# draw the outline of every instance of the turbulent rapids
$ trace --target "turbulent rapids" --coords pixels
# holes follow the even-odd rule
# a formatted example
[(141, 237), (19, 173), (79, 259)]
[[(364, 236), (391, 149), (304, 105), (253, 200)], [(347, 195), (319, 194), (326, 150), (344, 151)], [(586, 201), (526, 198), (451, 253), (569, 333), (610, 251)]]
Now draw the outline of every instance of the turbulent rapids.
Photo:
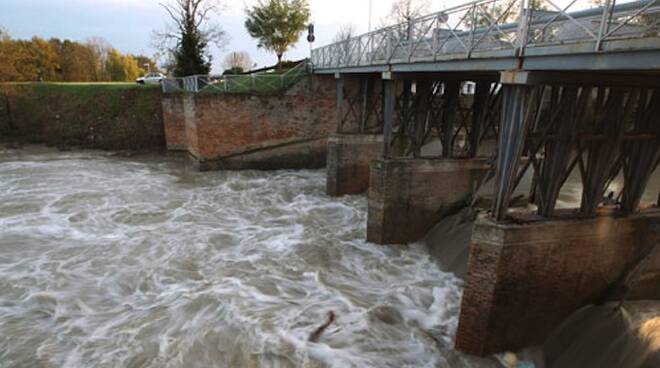
[[(0, 151), (0, 359), (2, 367), (225, 367), (354, 366), (367, 367), (438, 366), (491, 366), (490, 362), (470, 360), (451, 349), (463, 282), (452, 274), (441, 271), (422, 245), (403, 248), (375, 246), (364, 241), (366, 201), (363, 195), (333, 199), (324, 195), (324, 171), (236, 172), (197, 173), (175, 160), (141, 158), (129, 160), (93, 152), (15, 151)], [(328, 321), (327, 326), (312, 343), (310, 336)], [(331, 312), (337, 317), (331, 321), (327, 318)]]

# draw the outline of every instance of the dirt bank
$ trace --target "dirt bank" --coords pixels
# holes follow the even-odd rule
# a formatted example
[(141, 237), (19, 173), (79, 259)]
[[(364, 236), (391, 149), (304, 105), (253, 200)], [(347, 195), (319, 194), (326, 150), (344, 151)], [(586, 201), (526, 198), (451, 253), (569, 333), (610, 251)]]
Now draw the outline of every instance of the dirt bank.
[(74, 84), (27, 83), (29, 84), (0, 84), (0, 140), (22, 143), (39, 143), (64, 148), (83, 148), (113, 150), (160, 150), (165, 148), (165, 143), (161, 104), (161, 93), (159, 86), (143, 87), (131, 84)]

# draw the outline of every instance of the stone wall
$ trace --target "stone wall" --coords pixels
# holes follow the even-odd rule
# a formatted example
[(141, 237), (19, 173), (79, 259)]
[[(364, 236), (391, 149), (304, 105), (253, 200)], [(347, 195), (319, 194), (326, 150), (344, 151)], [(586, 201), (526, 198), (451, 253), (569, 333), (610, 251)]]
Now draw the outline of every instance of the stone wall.
[[(479, 219), (474, 227), (456, 342), (457, 348), (470, 354), (483, 355), (508, 350), (514, 351), (543, 341), (554, 327), (580, 307), (605, 299), (611, 291), (611, 285), (619, 280), (660, 238), (651, 228), (650, 223), (660, 221), (660, 211), (656, 209), (627, 217), (619, 217), (606, 213), (592, 219), (556, 219), (524, 224), (498, 224), (486, 218)], [(630, 299), (660, 299), (660, 253), (630, 292)]]
[(282, 94), (242, 94), (202, 93), (195, 95), (168, 95), (163, 100), (163, 109), (168, 149), (187, 151), (203, 170), (224, 168), (233, 169), (317, 168), (325, 165), (326, 139), (336, 126), (335, 80), (331, 77), (308, 77)]
[(487, 159), (381, 159), (372, 162), (368, 196), (368, 209), (367, 240), (379, 244), (398, 244), (419, 241), (439, 221), (447, 214), (466, 206), (472, 197), (474, 184), (485, 174), (489, 167)]
[(72, 147), (114, 150), (159, 150), (165, 148), (165, 142), (161, 102), (161, 92), (158, 86), (145, 87), (132, 84), (67, 84), (30, 83), (26, 84), (0, 84), (0, 138), (13, 141), (44, 144), (60, 147)]

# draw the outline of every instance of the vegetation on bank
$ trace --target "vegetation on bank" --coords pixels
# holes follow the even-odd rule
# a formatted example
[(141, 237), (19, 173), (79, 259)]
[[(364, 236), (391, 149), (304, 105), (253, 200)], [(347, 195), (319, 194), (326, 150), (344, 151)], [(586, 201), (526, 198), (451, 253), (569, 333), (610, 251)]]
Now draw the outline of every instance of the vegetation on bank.
[[(222, 49), (227, 40), (225, 32), (220, 24), (214, 21), (212, 15), (219, 15), (227, 0), (167, 0), (161, 4), (167, 13), (170, 21), (167, 29), (156, 33), (156, 43), (161, 45), (161, 53), (168, 56), (172, 72), (175, 77), (209, 74), (212, 62), (211, 45), (215, 45)], [(307, 25), (311, 15), (310, 8), (307, 0), (259, 0), (256, 4), (246, 10), (245, 26), (249, 34), (256, 39), (259, 47), (276, 53), (279, 66), (284, 53), (297, 42)], [(245, 70), (252, 67), (250, 57), (235, 53), (229, 55), (224, 64), (226, 69), (238, 69)]]
[(161, 93), (159, 86), (139, 86), (133, 83), (0, 83), (0, 135), (20, 142), (31, 143), (42, 143), (60, 147), (76, 147), (113, 150), (162, 148), (164, 144), (164, 135), (162, 122)]
[(31, 40), (12, 39), (7, 31), (0, 29), (0, 82), (35, 82), (39, 81), (54, 82), (90, 82), (133, 81), (138, 77), (146, 73), (146, 69), (156, 70), (155, 62), (148, 57), (139, 55), (123, 54), (106, 41), (99, 38), (93, 38), (84, 43), (54, 38), (47, 40), (35, 36)]

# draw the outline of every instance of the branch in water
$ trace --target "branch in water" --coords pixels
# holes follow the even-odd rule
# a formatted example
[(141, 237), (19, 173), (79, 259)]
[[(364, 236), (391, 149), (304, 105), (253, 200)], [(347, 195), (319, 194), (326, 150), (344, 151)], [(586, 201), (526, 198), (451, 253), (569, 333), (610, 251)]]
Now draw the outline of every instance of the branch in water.
[(334, 312), (330, 311), (328, 315), (327, 321), (321, 326), (314, 331), (309, 337), (308, 341), (313, 342), (317, 342), (325, 330), (336, 320), (336, 316)]

